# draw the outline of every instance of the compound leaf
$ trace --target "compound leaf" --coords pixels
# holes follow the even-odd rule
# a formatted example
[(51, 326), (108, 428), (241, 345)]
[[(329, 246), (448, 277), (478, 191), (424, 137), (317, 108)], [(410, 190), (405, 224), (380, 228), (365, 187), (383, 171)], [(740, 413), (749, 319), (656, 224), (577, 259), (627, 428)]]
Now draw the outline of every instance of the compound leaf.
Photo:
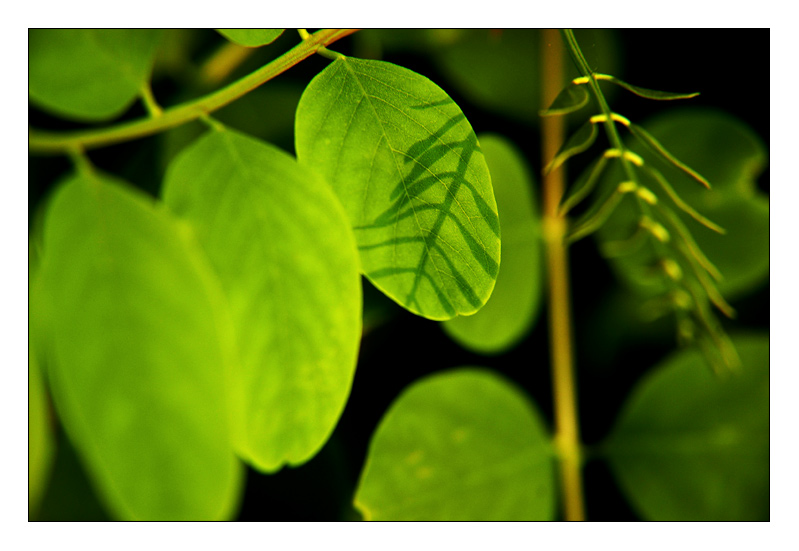
[(228, 371), (232, 368), (233, 340), (222, 292), (190, 232), (126, 184), (111, 177), (92, 173), (70, 177), (56, 192), (45, 219), (42, 289), (52, 307), (50, 326), (52, 341), (52, 362), (48, 362), (48, 376), (59, 417), (110, 510), (120, 519), (169, 520), (228, 519), (239, 496), (241, 471), (230, 441), (226, 395)]
[[(717, 287), (725, 298), (734, 299), (753, 291), (767, 280), (769, 269), (769, 199), (757, 189), (755, 180), (767, 163), (767, 151), (761, 140), (745, 123), (723, 112), (705, 109), (680, 109), (658, 117), (643, 125), (673, 156), (708, 179), (713, 189), (708, 190), (697, 184), (696, 180), (682, 170), (664, 161), (646, 146), (631, 138), (628, 145), (644, 159), (645, 165), (655, 167), (667, 181), (679, 197), (696, 211), (725, 230), (724, 235), (706, 228), (672, 203), (655, 178), (647, 176), (642, 181), (658, 195), (661, 203), (678, 212), (699, 247), (722, 275)], [(644, 292), (663, 292), (662, 288), (653, 285), (652, 279), (640, 276), (652, 262), (648, 248), (642, 248), (638, 253), (613, 259), (614, 268), (625, 281)], [(614, 241), (628, 238), (639, 217), (631, 200), (621, 204), (599, 233), (601, 241)], [(609, 186), (619, 185), (622, 175), (616, 163), (612, 170), (607, 170), (603, 183)]]
[(284, 29), (217, 29), (217, 31), (230, 41), (241, 46), (248, 47), (258, 47), (272, 43), (283, 33)]
[(305, 90), (298, 106), (296, 121), (296, 148), (299, 161), (321, 173), (333, 187), (345, 208), (356, 234), (363, 271), (374, 285), (405, 308), (426, 318), (441, 320), (477, 312), (491, 295), (499, 268), (500, 240), (498, 218), (488, 170), (474, 132), (460, 109), (444, 91), (423, 76), (390, 63), (341, 57), (316, 76)]
[(29, 34), (29, 97), (33, 103), (62, 117), (84, 121), (100, 121), (114, 118), (122, 114), (134, 101), (149, 78), (161, 34), (159, 29), (30, 29)]
[(647, 519), (677, 521), (768, 520), (769, 501), (769, 341), (767, 336), (748, 335), (732, 338), (743, 364), (742, 371), (719, 378), (706, 369), (701, 355), (696, 350), (683, 350), (668, 358), (644, 378), (633, 391), (604, 447), (607, 458), (622, 488), (640, 514)]
[(517, 342), (527, 333), (539, 310), (542, 290), (542, 275), (540, 225), (533, 189), (533, 178), (521, 154), (510, 141), (499, 135), (488, 134), (479, 136), (479, 141), (491, 174), (493, 188), (498, 207), (502, 232), (502, 262), (493, 293), (484, 307), (478, 313), (468, 316), (461, 316), (442, 322), (445, 332), (466, 348), (481, 353), (491, 354), (506, 350)]
[(524, 392), (503, 378), (485, 369), (462, 368), (429, 376), (406, 388), (389, 408), (372, 437), (366, 461), (355, 496), (355, 505), (368, 520), (477, 521), (548, 520), (553, 519), (555, 502), (553, 451), (539, 414)]
[(164, 183), (164, 200), (170, 208), (192, 224), (222, 283), (229, 302), (242, 359), (242, 370), (238, 377), (243, 400), (237, 447), (240, 454), (260, 470), (273, 471), (288, 463), (295, 466), (313, 457), (327, 440), (344, 408), (353, 379), (361, 331), (361, 284), (356, 244), (344, 211), (329, 186), (321, 178), (299, 165), (293, 157), (266, 143), (229, 129), (210, 131), (183, 151), (170, 166)]

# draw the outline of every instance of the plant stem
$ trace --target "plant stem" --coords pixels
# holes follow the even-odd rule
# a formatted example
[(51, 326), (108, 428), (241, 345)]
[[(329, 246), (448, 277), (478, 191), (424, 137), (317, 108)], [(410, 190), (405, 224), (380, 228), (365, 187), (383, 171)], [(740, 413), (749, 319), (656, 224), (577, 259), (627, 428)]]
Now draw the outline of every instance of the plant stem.
[[(563, 513), (564, 520), (577, 521), (585, 519), (582, 486), (579, 427), (576, 400), (576, 388), (574, 375), (568, 259), (565, 239), (567, 227), (566, 219), (559, 214), (559, 206), (564, 190), (564, 170), (562, 166), (543, 177), (543, 228), (545, 237), (548, 278), (549, 322), (552, 374), (555, 412), (555, 443), (559, 458), (559, 468)], [(563, 78), (563, 47), (557, 30), (548, 29), (542, 31), (542, 100), (545, 109), (561, 90)], [(555, 156), (564, 139), (564, 117), (545, 117), (542, 121), (542, 166), (546, 166)]]
[(142, 86), (141, 93), (141, 97), (147, 111), (152, 118), (157, 118), (163, 115), (163, 109), (158, 104), (154, 97), (149, 81)]
[(59, 133), (39, 131), (29, 128), (29, 152), (47, 154), (62, 154), (77, 149), (84, 150), (101, 147), (150, 135), (189, 122), (223, 107), (317, 52), (321, 48), (355, 32), (357, 29), (326, 29), (318, 31), (286, 53), (259, 69), (224, 88), (195, 100), (164, 110), (161, 116), (157, 118), (148, 117), (97, 130), (85, 130)]

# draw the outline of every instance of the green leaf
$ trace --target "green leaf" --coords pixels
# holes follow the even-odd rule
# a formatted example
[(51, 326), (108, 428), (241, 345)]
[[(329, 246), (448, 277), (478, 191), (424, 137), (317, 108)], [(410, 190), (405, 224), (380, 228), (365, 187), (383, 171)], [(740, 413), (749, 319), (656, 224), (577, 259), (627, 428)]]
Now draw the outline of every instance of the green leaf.
[(499, 224), (488, 169), (472, 129), (461, 110), (444, 91), (423, 76), (389, 63), (348, 58), (336, 60), (312, 80), (300, 99), (296, 120), (296, 150), (300, 161), (325, 176), (344, 205), (357, 238), (363, 271), (372, 283), (405, 308), (430, 319), (441, 320), (477, 312), (490, 296), (498, 273), (500, 250)]
[(43, 377), (33, 347), (29, 343), (29, 365), (28, 384), (29, 388), (28, 405), (28, 462), (29, 496), (28, 501), (29, 519), (38, 511), (50, 474), (53, 462), (55, 450), (53, 431), (50, 419), (48, 399)]
[(179, 155), (168, 170), (163, 191), (166, 205), (190, 222), (219, 276), (229, 302), (243, 364), (238, 383), (242, 388), (243, 411), (237, 445), (240, 455), (260, 469), (272, 472), (285, 464), (298, 465), (313, 457), (328, 439), (343, 410), (351, 388), (361, 334), (361, 284), (356, 244), (345, 213), (331, 189), (321, 178), (298, 164), (294, 158), (270, 145), (237, 132), (223, 129), (207, 133)]
[(239, 45), (247, 47), (258, 47), (272, 43), (284, 32), (284, 29), (215, 29), (221, 34), (230, 41)]
[(230, 371), (234, 368), (234, 341), (221, 289), (188, 229), (123, 182), (102, 174), (81, 174), (64, 181), (52, 199), (45, 224), (42, 288), (52, 308), (53, 361), (48, 366), (49, 381), (60, 419), (109, 509), (120, 519), (171, 520), (229, 519), (240, 493), (240, 465), (234, 455), (229, 435), (226, 393)]
[(768, 520), (769, 510), (769, 341), (767, 336), (749, 336), (732, 338), (744, 365), (741, 371), (720, 379), (707, 370), (699, 353), (693, 350), (684, 350), (669, 357), (645, 377), (633, 391), (604, 447), (607, 458), (622, 488), (640, 514), (650, 520), (687, 521), (731, 521)]
[(597, 75), (597, 80), (603, 80), (611, 82), (628, 90), (639, 96), (650, 99), (657, 100), (668, 100), (689, 99), (698, 96), (700, 93), (676, 93), (654, 90), (631, 85), (615, 77), (608, 75)]
[(587, 150), (594, 142), (598, 134), (597, 126), (590, 121), (584, 124), (573, 134), (568, 139), (561, 147), (556, 155), (545, 168), (545, 173), (548, 173), (556, 169), (571, 157)]
[[(679, 197), (699, 213), (725, 230), (724, 235), (706, 228), (672, 202), (655, 177), (641, 171), (642, 182), (658, 195), (660, 204), (677, 212), (698, 245), (722, 276), (717, 288), (727, 299), (735, 299), (753, 291), (767, 281), (769, 270), (769, 198), (757, 190), (755, 180), (767, 163), (767, 151), (760, 138), (744, 123), (728, 114), (714, 110), (686, 108), (666, 113), (643, 125), (674, 157), (706, 177), (712, 186), (711, 190), (704, 189), (689, 175), (661, 158), (632, 137), (627, 144), (644, 159), (645, 167), (652, 167), (661, 173)], [(665, 289), (659, 284), (641, 275), (653, 260), (647, 247), (634, 253), (613, 259), (613, 265), (619, 275), (634, 288), (646, 293), (659, 293)], [(624, 200), (598, 234), (602, 242), (628, 238), (639, 219), (632, 200)], [(612, 170), (607, 170), (603, 185), (616, 186), (623, 176), (616, 163)]]
[(498, 207), (503, 239), (502, 262), (495, 287), (490, 299), (480, 311), (470, 316), (460, 316), (443, 322), (443, 328), (452, 338), (468, 349), (481, 353), (491, 354), (501, 352), (511, 347), (525, 336), (538, 314), (542, 293), (542, 249), (539, 216), (533, 191), (533, 177), (525, 163), (523, 156), (510, 141), (499, 135), (488, 134), (479, 136), (479, 141), (492, 177), (493, 188)]
[(589, 96), (585, 86), (571, 83), (560, 92), (549, 108), (540, 112), (540, 116), (546, 116), (563, 115), (574, 112), (585, 106), (588, 102)]
[(50, 477), (55, 455), (55, 447), (54, 428), (50, 418), (49, 398), (44, 379), (40, 354), (43, 348), (43, 329), (45, 325), (40, 287), (40, 227), (41, 217), (38, 212), (34, 217), (33, 228), (29, 237), (28, 276), (29, 309), (28, 358), (29, 367), (28, 382), (29, 391), (28, 402), (28, 461), (29, 495), (28, 502), (29, 520), (37, 518), (44, 493)]
[(161, 34), (159, 29), (30, 29), (29, 34), (29, 98), (36, 105), (62, 117), (84, 121), (100, 121), (114, 118), (122, 114), (134, 101), (149, 78)]
[(462, 368), (426, 377), (406, 388), (390, 407), (372, 437), (366, 461), (355, 496), (355, 505), (368, 520), (475, 521), (551, 520), (554, 515), (555, 500), (553, 451), (539, 414), (527, 396), (517, 387), (502, 377), (486, 369)]

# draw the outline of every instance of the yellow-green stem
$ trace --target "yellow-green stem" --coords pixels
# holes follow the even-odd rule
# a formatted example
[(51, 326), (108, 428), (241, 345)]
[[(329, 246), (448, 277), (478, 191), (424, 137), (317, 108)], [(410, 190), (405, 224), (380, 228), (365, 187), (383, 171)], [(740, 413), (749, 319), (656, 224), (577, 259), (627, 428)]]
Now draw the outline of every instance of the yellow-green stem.
[[(567, 246), (565, 240), (567, 225), (565, 217), (560, 214), (559, 207), (564, 191), (565, 170), (561, 167), (543, 176), (543, 225), (545, 238), (548, 279), (549, 325), (555, 417), (555, 443), (559, 460), (559, 471), (563, 516), (566, 521), (585, 520), (582, 485), (580, 443), (574, 368)], [(542, 107), (547, 108), (561, 90), (563, 79), (563, 48), (558, 30), (542, 30)], [(563, 117), (543, 117), (542, 122), (542, 166), (546, 166), (555, 156), (564, 139), (565, 131)]]
[(63, 154), (76, 149), (85, 150), (109, 145), (147, 136), (189, 122), (223, 107), (317, 52), (321, 48), (355, 32), (355, 29), (326, 29), (315, 33), (286, 53), (256, 71), (221, 89), (195, 100), (167, 109), (158, 118), (148, 117), (97, 130), (88, 130), (55, 133), (29, 129), (29, 151), (33, 153), (50, 154)]

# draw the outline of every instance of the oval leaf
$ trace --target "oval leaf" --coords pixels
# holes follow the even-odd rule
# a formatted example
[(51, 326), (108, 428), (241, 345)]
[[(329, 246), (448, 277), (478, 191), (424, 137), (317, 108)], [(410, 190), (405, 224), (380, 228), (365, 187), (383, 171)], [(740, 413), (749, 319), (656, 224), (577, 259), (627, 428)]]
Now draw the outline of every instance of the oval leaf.
[(523, 392), (500, 376), (484, 369), (464, 368), (426, 377), (405, 389), (389, 408), (372, 437), (365, 466), (355, 495), (355, 505), (367, 520), (477, 521), (548, 520), (553, 519), (555, 502), (553, 451), (539, 414)]
[(502, 352), (517, 343), (527, 332), (538, 314), (542, 292), (542, 272), (540, 232), (540, 223), (533, 191), (533, 179), (520, 152), (504, 137), (489, 134), (480, 136), (479, 140), (492, 176), (493, 189), (498, 206), (503, 239), (502, 263), (494, 290), (488, 302), (478, 313), (468, 316), (460, 316), (443, 322), (443, 328), (452, 338), (467, 348), (476, 352), (490, 354)]
[(679, 351), (657, 367), (634, 389), (605, 445), (607, 457), (622, 488), (640, 514), (650, 520), (689, 521), (723, 521), (768, 520), (769, 510), (769, 341), (767, 335), (732, 338), (743, 364), (742, 370), (721, 379), (706, 369), (701, 354), (691, 350)]
[(230, 41), (236, 44), (246, 47), (258, 47), (272, 43), (284, 32), (284, 29), (217, 29), (217, 31)]
[(490, 296), (498, 272), (500, 248), (499, 224), (488, 170), (473, 131), (461, 110), (444, 91), (423, 76), (389, 63), (348, 58), (336, 60), (310, 82), (299, 103), (296, 120), (296, 148), (299, 160), (325, 176), (341, 200), (354, 227), (364, 273), (380, 289), (408, 310), (428, 318), (440, 320), (476, 312)]
[(48, 373), (57, 410), (71, 441), (79, 451), (101, 495), (118, 518), (153, 520), (228, 519), (238, 498), (240, 470), (229, 438), (225, 390), (233, 342), (220, 288), (188, 231), (123, 183), (103, 175), (79, 175), (64, 183), (53, 199), (45, 223), (44, 259), (42, 266), (42, 287), (52, 306), (51, 322), (53, 357)]
[(220, 278), (228, 298), (243, 362), (239, 383), (244, 391), (239, 453), (261, 470), (273, 471), (286, 463), (297, 465), (310, 459), (327, 441), (346, 403), (353, 379), (361, 331), (361, 284), (356, 244), (345, 214), (328, 184), (299, 165), (295, 159), (275, 147), (231, 130), (215, 130), (198, 139), (175, 159), (166, 176), (163, 198), (173, 211), (190, 221)]
[(30, 29), (29, 34), (29, 97), (33, 103), (62, 117), (85, 121), (98, 121), (110, 119), (122, 114), (134, 101), (149, 78), (161, 33), (159, 29)]

